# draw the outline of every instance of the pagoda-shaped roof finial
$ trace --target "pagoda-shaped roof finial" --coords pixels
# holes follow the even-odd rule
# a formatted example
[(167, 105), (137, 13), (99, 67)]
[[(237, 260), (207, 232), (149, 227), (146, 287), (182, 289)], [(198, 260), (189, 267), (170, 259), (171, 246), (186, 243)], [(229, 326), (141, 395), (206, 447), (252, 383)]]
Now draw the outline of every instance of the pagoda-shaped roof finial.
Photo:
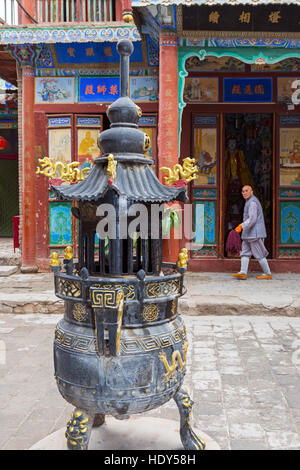
[(120, 56), (120, 97), (129, 97), (129, 66), (130, 56), (132, 55), (134, 48), (132, 42), (126, 39), (122, 39), (124, 40), (119, 41), (117, 45), (117, 50)]

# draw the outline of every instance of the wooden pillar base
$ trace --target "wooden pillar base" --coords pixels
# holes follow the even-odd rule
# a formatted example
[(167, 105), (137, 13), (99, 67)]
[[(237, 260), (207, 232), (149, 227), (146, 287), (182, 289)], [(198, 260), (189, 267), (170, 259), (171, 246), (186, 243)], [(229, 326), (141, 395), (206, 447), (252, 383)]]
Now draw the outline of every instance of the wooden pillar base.
[(20, 269), (21, 273), (25, 274), (32, 273), (37, 273), (39, 269), (38, 266), (21, 266)]

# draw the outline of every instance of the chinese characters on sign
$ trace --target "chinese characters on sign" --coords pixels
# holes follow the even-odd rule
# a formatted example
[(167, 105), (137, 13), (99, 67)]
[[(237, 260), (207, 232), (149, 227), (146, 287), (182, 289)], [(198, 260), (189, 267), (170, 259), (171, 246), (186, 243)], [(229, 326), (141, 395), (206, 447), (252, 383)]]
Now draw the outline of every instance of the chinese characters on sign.
[(115, 100), (120, 97), (120, 81), (119, 77), (83, 77), (80, 79), (79, 102), (111, 102)]
[[(62, 65), (65, 64), (85, 64), (89, 63), (100, 64), (119, 64), (119, 55), (116, 48), (116, 43), (112, 43), (108, 41), (103, 42), (90, 42), (80, 43), (76, 42), (64, 43), (57, 43), (54, 45), (55, 51), (55, 58), (58, 64)], [(143, 63), (143, 56), (141, 43), (136, 42), (134, 46), (134, 51), (130, 59), (131, 63)]]
[(223, 102), (271, 102), (273, 93), (272, 92), (272, 78), (223, 78)]
[(182, 7), (182, 28), (183, 32), (194, 31), (247, 31), (251, 33), (264, 31), (269, 32), (298, 32), (299, 28), (300, 6), (296, 5), (276, 4), (266, 5), (215, 5), (211, 6), (203, 5), (191, 5)]

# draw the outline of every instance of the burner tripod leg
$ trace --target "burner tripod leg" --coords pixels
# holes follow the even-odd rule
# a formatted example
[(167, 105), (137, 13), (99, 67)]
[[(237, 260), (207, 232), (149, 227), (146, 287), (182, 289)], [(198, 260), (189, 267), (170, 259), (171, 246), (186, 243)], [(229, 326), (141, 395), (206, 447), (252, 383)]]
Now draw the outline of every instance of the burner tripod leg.
[(68, 450), (87, 450), (91, 432), (94, 421), (95, 415), (93, 414), (88, 415), (87, 413), (77, 408), (76, 408), (71, 415), (71, 419), (69, 420), (65, 434), (67, 441), (67, 446)]
[(185, 450), (204, 450), (206, 446), (205, 442), (200, 438), (196, 435), (190, 426), (189, 420), (192, 409), (193, 402), (189, 395), (187, 391), (181, 388), (178, 391), (174, 397), (174, 399), (178, 407), (180, 416), (180, 435), (183, 446)]

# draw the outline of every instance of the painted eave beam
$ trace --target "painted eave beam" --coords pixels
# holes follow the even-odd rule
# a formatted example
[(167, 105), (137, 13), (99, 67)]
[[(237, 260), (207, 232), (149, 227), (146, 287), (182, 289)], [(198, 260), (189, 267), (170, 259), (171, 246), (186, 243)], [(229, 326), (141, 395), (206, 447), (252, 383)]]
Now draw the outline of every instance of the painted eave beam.
[(0, 44), (36, 44), (82, 42), (117, 42), (121, 39), (128, 39), (132, 41), (141, 41), (140, 35), (135, 25), (129, 25), (122, 22), (114, 22), (110, 24), (108, 22), (101, 26), (99, 24), (79, 25), (74, 26), (74, 24), (68, 26), (64, 24), (64, 27), (47, 25), (43, 27), (39, 25), (17, 26), (0, 26)]

